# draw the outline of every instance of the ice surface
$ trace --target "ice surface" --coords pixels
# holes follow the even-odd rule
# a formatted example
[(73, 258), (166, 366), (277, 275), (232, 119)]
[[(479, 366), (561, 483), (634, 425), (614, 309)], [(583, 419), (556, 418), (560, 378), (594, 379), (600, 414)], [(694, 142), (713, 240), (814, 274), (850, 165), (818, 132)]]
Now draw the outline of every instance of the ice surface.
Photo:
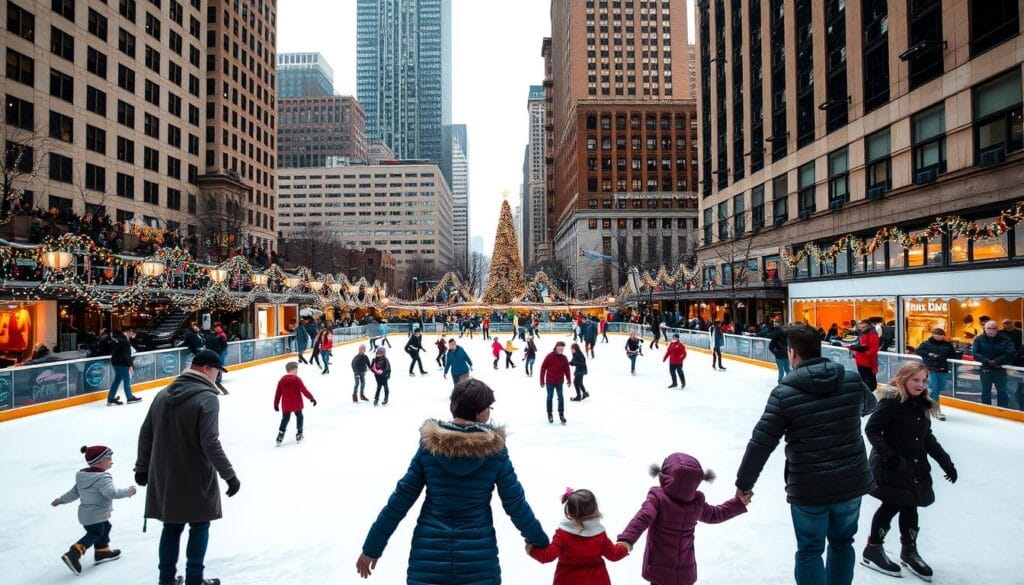
[[(427, 357), (428, 377), (408, 377), (401, 336), (393, 336), (391, 402), (386, 408), (350, 402), (352, 344), (335, 348), (335, 366), (327, 377), (305, 365), (300, 373), (320, 402), (318, 407), (307, 407), (304, 444), (294, 442), (294, 422), (282, 447), (273, 446), (279, 417), (271, 408), (275, 384), (283, 369), (283, 361), (230, 373), (224, 382), (233, 393), (221, 399), (221, 440), (241, 479), (241, 493), (224, 501), (224, 518), (212, 525), (206, 576), (221, 577), (226, 585), (357, 583), (354, 565), (367, 531), (416, 450), (419, 424), (427, 417), (447, 418), (450, 383)], [(708, 355), (692, 352), (685, 365), (687, 390), (668, 390), (668, 369), (655, 350), (638, 359), (638, 375), (631, 378), (621, 336), (599, 345), (585, 382), (592, 397), (583, 403), (567, 403), (568, 426), (548, 423), (537, 378), (526, 378), (519, 357), (515, 370), (492, 370), (489, 344), (478, 338), (462, 341), (477, 365), (474, 374), (497, 390), (494, 421), (508, 426), (510, 455), (533, 509), (550, 533), (561, 519), (560, 496), (567, 486), (592, 489), (598, 497), (608, 531), (613, 540), (642, 502), (652, 481), (645, 470), (675, 450), (689, 453), (719, 473), (719, 481), (703, 488), (712, 504), (733, 496), (735, 472), (752, 429), (775, 379), (774, 371), (726, 360), (727, 372), (713, 372)], [(54, 509), (48, 503), (72, 485), (75, 471), (83, 466), (79, 446), (101, 443), (113, 447), (115, 485), (131, 485), (138, 428), (155, 391), (150, 391), (141, 405), (112, 408), (96, 403), (0, 424), (2, 506), (0, 512), (0, 584), (155, 584), (160, 523), (154, 521), (142, 532), (144, 495), (114, 503), (112, 545), (124, 551), (118, 562), (92, 568), (90, 552), (82, 577), (73, 577), (58, 558), (81, 534), (74, 504)], [(959, 468), (960, 481), (954, 486), (936, 477), (937, 503), (921, 512), (920, 552), (936, 571), (935, 583), (1023, 583), (1024, 506), (1020, 505), (1024, 473), (1024, 425), (949, 408), (949, 422), (935, 422), (936, 434)], [(722, 525), (698, 526), (696, 548), (702, 584), (791, 584), (795, 545), (782, 477), (784, 458), (780, 445), (763, 472), (750, 512)], [(554, 565), (540, 565), (524, 555), (522, 540), (494, 497), (495, 518), (504, 582), (516, 585), (550, 583)], [(410, 540), (419, 506), (415, 507), (394, 535), (370, 583), (404, 584)], [(614, 583), (641, 583), (642, 542), (627, 559), (609, 566)], [(865, 496), (857, 544), (858, 554), (878, 501)], [(892, 584), (891, 579), (858, 566), (855, 583)], [(559, 338), (552, 334), (538, 340), (541, 360)], [(896, 553), (899, 539), (891, 538), (886, 547)]]

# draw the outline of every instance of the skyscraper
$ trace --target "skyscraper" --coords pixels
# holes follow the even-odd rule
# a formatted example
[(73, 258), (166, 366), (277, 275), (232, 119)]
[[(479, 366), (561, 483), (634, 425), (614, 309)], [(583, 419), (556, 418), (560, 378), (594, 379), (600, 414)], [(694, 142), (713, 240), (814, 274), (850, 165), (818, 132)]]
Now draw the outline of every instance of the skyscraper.
[(455, 248), (453, 256), (458, 260), (464, 259), (468, 261), (469, 227), (468, 223), (469, 211), (468, 141), (466, 124), (453, 125), (452, 156), (452, 178), (451, 187), (453, 199), (453, 239)]
[(524, 180), (523, 229), (524, 265), (528, 266), (547, 259), (547, 207), (545, 202), (546, 188), (546, 136), (545, 132), (546, 114), (545, 92), (543, 85), (532, 85), (528, 95), (529, 130), (527, 147), (525, 157)]
[(330, 96), (334, 94), (333, 78), (333, 70), (320, 53), (281, 53), (277, 57), (278, 93), (278, 98), (319, 97)]
[(357, 98), (366, 111), (368, 139), (379, 139), (389, 145), (398, 159), (426, 159), (438, 164), (448, 182), (452, 182), (451, 73), (451, 0), (357, 0)]

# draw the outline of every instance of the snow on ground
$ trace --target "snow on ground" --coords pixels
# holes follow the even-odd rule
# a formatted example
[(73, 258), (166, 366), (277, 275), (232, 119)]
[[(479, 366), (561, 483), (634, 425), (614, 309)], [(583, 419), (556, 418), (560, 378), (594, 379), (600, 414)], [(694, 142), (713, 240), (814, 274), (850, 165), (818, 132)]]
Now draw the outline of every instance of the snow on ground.
[[(304, 365), (301, 373), (320, 403), (306, 410), (306, 442), (294, 443), (294, 422), (283, 447), (273, 446), (279, 417), (272, 409), (272, 398), (284, 361), (230, 373), (225, 382), (233, 394), (222, 398), (221, 440), (241, 479), (241, 493), (224, 501), (224, 519), (213, 523), (206, 572), (227, 584), (356, 583), (354, 567), (365, 534), (416, 450), (419, 424), (427, 417), (447, 418), (450, 384), (428, 357), (428, 377), (408, 377), (403, 336), (395, 335), (390, 353), (394, 370), (390, 405), (376, 408), (350, 402), (352, 344), (336, 348), (333, 372), (327, 377)], [(508, 426), (510, 455), (533, 509), (550, 533), (561, 519), (560, 496), (567, 486), (594, 490), (613, 540), (641, 504), (652, 481), (646, 467), (676, 450), (688, 452), (719, 473), (719, 482), (704, 487), (712, 504), (732, 497), (736, 466), (775, 379), (774, 371), (727, 360), (728, 372), (712, 372), (708, 355), (692, 352), (685, 365), (688, 384), (684, 391), (666, 389), (668, 372), (656, 350), (638, 360), (638, 376), (630, 378), (621, 336), (599, 345), (585, 382), (592, 397), (582, 404), (566, 402), (567, 426), (548, 424), (537, 378), (526, 378), (520, 360), (515, 370), (492, 370), (489, 343), (478, 338), (464, 343), (477, 366), (473, 374), (496, 389), (495, 421)], [(82, 467), (81, 444), (105, 444), (113, 447), (115, 485), (131, 484), (138, 429), (154, 391), (140, 405), (112, 408), (96, 403), (0, 424), (3, 505), (0, 509), (0, 582), (14, 584), (155, 583), (160, 523), (150, 521), (148, 532), (142, 533), (144, 495), (114, 503), (112, 545), (123, 550), (122, 560), (94, 568), (88, 560), (82, 577), (74, 577), (58, 558), (81, 534), (74, 504), (54, 509), (48, 503), (72, 485), (75, 471)], [(936, 478), (937, 504), (922, 511), (920, 551), (936, 570), (935, 584), (1022, 583), (1019, 544), (1024, 541), (1024, 508), (1016, 504), (1024, 479), (1024, 426), (967, 412), (949, 410), (949, 422), (934, 424), (937, 435), (958, 466), (961, 481), (953, 486)], [(701, 525), (697, 531), (698, 566), (702, 584), (791, 584), (795, 545), (783, 483), (784, 456), (780, 445), (761, 476), (750, 512), (722, 525)], [(541, 566), (524, 554), (522, 540), (494, 497), (494, 505), (504, 582), (518, 585), (550, 582), (553, 565)], [(403, 584), (418, 504), (395, 533), (370, 582)], [(609, 566), (614, 583), (640, 583), (641, 544), (629, 558)], [(860, 550), (878, 501), (865, 496), (856, 547)], [(856, 583), (889, 584), (891, 579), (858, 566)], [(551, 334), (538, 340), (541, 359), (561, 337)], [(898, 538), (891, 538), (886, 548), (898, 551)]]

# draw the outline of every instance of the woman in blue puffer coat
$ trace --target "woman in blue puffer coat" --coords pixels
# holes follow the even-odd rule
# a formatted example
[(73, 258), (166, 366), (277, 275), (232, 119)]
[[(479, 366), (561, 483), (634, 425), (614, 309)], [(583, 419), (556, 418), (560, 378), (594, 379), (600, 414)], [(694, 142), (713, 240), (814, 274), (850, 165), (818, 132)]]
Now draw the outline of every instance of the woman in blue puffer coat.
[(525, 540), (536, 547), (548, 546), (549, 540), (526, 500), (505, 446), (505, 429), (488, 424), (491, 406), (495, 400), (493, 391), (480, 380), (468, 379), (456, 385), (451, 396), (452, 421), (427, 420), (422, 426), (420, 445), (407, 471), (369, 531), (356, 569), (364, 579), (370, 575), (395, 529), (426, 486), (427, 495), (414, 531), (407, 574), (407, 585), (498, 585), (502, 581), (490, 502), (495, 485), (504, 508)]

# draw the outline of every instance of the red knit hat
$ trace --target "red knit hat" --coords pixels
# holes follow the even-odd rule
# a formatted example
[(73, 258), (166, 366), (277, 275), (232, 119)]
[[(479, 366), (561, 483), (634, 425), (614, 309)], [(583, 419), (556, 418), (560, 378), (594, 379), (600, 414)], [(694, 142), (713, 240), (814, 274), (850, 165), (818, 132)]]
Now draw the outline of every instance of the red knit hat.
[(100, 461), (112, 455), (112, 450), (105, 446), (98, 445), (88, 447), (82, 446), (80, 450), (85, 456), (86, 462), (90, 465), (94, 465)]

